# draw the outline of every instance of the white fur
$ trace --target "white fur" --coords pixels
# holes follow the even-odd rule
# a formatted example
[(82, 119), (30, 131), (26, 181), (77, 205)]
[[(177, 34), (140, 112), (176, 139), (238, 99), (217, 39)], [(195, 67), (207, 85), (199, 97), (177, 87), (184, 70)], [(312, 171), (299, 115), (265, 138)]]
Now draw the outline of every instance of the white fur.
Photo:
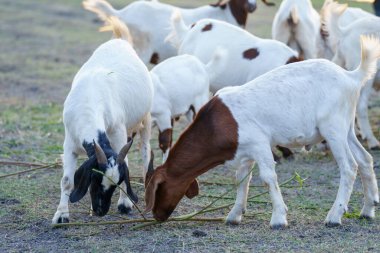
[[(342, 173), (337, 197), (333, 206), (327, 216), (326, 224), (341, 224), (341, 218), (346, 210), (358, 168), (362, 179), (365, 199), (361, 215), (374, 218), (375, 204), (379, 202), (379, 197), (376, 177), (374, 173), (372, 157), (362, 146), (356, 137), (354, 130), (355, 107), (359, 97), (361, 89), (364, 85), (367, 78), (374, 75), (373, 67), (380, 56), (380, 43), (378, 39), (371, 39), (365, 38), (363, 44), (363, 56), (362, 65), (353, 71), (347, 71), (333, 63), (326, 60), (311, 60), (283, 66), (263, 75), (244, 85), (237, 87), (229, 87), (221, 90), (216, 94), (229, 109), (238, 125), (238, 147), (232, 165), (238, 166), (237, 179), (243, 179), (248, 173), (253, 161), (257, 162), (262, 180), (268, 185), (273, 207), (272, 218), (270, 223), (272, 227), (281, 227), (287, 225), (286, 213), (287, 208), (283, 201), (279, 187), (271, 148), (277, 145), (288, 147), (304, 146), (319, 143), (323, 138), (327, 141)], [(246, 205), (249, 185), (249, 178), (239, 186), (235, 204), (227, 218), (228, 223), (239, 223)]]
[[(189, 107), (193, 106), (196, 114), (209, 99), (209, 85), (210, 81), (214, 80), (218, 74), (222, 72), (224, 64), (223, 61), (226, 56), (223, 49), (217, 49), (213, 58), (206, 66), (195, 57), (190, 55), (183, 55), (170, 58), (159, 64), (151, 70), (151, 73), (154, 86), (154, 96), (152, 110), (151, 109), (152, 120), (157, 124), (158, 128), (161, 132), (172, 128), (171, 120), (177, 117), (186, 114), (189, 122), (193, 120), (193, 114)], [(163, 155), (165, 160), (169, 150)]]
[[(341, 34), (339, 27), (348, 27), (356, 21), (363, 18), (375, 17), (374, 15), (361, 9), (357, 8), (347, 7), (347, 5), (340, 5), (332, 0), (326, 0), (320, 12), (321, 16), (321, 21), (320, 28), (321, 32), (317, 34), (317, 56), (321, 58), (332, 59), (336, 52), (336, 48), (340, 38)], [(326, 33), (329, 35), (324, 38), (322, 37), (321, 33)]]
[[(283, 0), (275, 16), (272, 26), (272, 38), (285, 43), (299, 52), (303, 52), (305, 59), (320, 58), (332, 59), (337, 41), (337, 35), (334, 33), (329, 34), (325, 39), (322, 38), (321, 33), (321, 18), (317, 11), (314, 9), (310, 0)], [(346, 26), (358, 19), (365, 17), (373, 16), (373, 15), (358, 8), (348, 8), (340, 18), (338, 22), (342, 26)], [(322, 16), (326, 15), (330, 10), (332, 0), (326, 0), (324, 5), (321, 10)]]
[[(213, 94), (220, 89), (227, 86), (236, 86), (241, 85), (277, 67), (284, 65), (292, 56), (298, 56), (298, 53), (288, 47), (283, 43), (273, 40), (259, 38), (238, 27), (229, 24), (225, 22), (212, 19), (204, 19), (197, 22), (193, 28), (185, 27), (179, 13), (173, 14), (173, 32), (168, 38), (172, 41), (180, 42), (178, 52), (180, 54), (190, 54), (199, 58), (204, 64), (211, 60), (215, 47), (221, 47), (227, 49), (227, 63), (224, 70), (214, 81), (210, 83), (210, 90)], [(257, 58), (250, 60), (243, 57), (243, 52), (252, 48), (257, 48), (259, 55)], [(207, 31), (201, 31), (208, 24), (212, 24), (211, 30)]]
[[(150, 157), (150, 148), (149, 144), (151, 123), (150, 122), (150, 112), (153, 94), (153, 87), (151, 78), (147, 69), (127, 41), (119, 39), (113, 39), (101, 45), (81, 68), (75, 77), (70, 91), (64, 104), (63, 118), (65, 129), (63, 168), (64, 170), (61, 185), (61, 200), (53, 220), (55, 224), (60, 217), (68, 218), (69, 214), (68, 203), (69, 197), (74, 185), (74, 174), (76, 170), (77, 156), (84, 153), (83, 142), (91, 143), (93, 140), (97, 141), (99, 131), (106, 132), (113, 150), (118, 153), (127, 142), (127, 136), (139, 129), (142, 143), (142, 150), (145, 173), (147, 170)], [(132, 203), (127, 198), (126, 194), (121, 194), (118, 202), (127, 203), (127, 207), (132, 207)], [(114, 179), (116, 174), (110, 171), (108, 176)], [(107, 187), (111, 183), (106, 180), (103, 184)]]
[(85, 8), (98, 14), (103, 20), (109, 16), (117, 16), (128, 25), (134, 40), (134, 47), (139, 56), (145, 64), (149, 63), (153, 53), (158, 53), (160, 61), (176, 55), (176, 50), (171, 44), (166, 42), (165, 39), (168, 35), (170, 31), (170, 18), (174, 10), (178, 10), (182, 14), (186, 24), (190, 25), (203, 18), (212, 18), (226, 21), (234, 25), (238, 25), (230, 10), (228, 4), (225, 9), (208, 5), (192, 9), (179, 8), (168, 4), (155, 1), (135, 1), (124, 8), (120, 10), (115, 10), (109, 3), (104, 0), (85, 0), (83, 4)]
[[(331, 29), (330, 33), (334, 33), (338, 34), (337, 38), (338, 42), (335, 47), (336, 52), (334, 56), (333, 61), (345, 69), (352, 70), (356, 68), (360, 61), (360, 42), (359, 37), (364, 34), (370, 35), (371, 34), (380, 37), (380, 18), (374, 16), (367, 18), (362, 18), (345, 27), (340, 26), (337, 21), (345, 6), (334, 3), (331, 5), (330, 12), (325, 19), (327, 23), (325, 29)], [(376, 148), (380, 147), (380, 143), (375, 137), (371, 128), (368, 116), (368, 104), (370, 96), (373, 91), (374, 79), (377, 84), (380, 80), (377, 80), (379, 73), (375, 78), (368, 81), (361, 93), (357, 107), (357, 114), (358, 124), (362, 138), (367, 140), (368, 146), (370, 148)], [(377, 71), (380, 71), (380, 64), (378, 64)]]
[(317, 54), (315, 44), (316, 46), (316, 40), (319, 33), (320, 19), (318, 12), (314, 9), (310, 0), (283, 0), (274, 18), (272, 29), (272, 38), (279, 41), (283, 42), (295, 50), (304, 54), (304, 58), (307, 59), (316, 58)]

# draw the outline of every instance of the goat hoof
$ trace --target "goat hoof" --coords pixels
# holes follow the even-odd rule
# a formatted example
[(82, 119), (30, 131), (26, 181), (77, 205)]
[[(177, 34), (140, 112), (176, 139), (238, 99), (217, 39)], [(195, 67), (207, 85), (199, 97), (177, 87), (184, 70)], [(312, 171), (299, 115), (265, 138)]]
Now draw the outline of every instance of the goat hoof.
[(380, 150), (380, 146), (373, 146), (375, 147), (371, 147), (370, 150), (373, 151), (379, 151)]
[(235, 220), (226, 220), (225, 224), (226, 222), (226, 225), (236, 226), (240, 224), (240, 222)]
[(285, 224), (273, 224), (275, 225), (270, 225), (271, 229), (274, 230), (282, 230), (286, 228), (288, 226)]
[(294, 154), (292, 154), (288, 156), (284, 156), (284, 160), (285, 159), (288, 161), (294, 161), (295, 159)]
[(373, 220), (373, 217), (371, 217), (367, 215), (361, 215), (360, 214), (359, 219), (363, 220), (367, 220), (368, 221)]
[(331, 228), (337, 227), (341, 226), (341, 224), (337, 222), (326, 222), (325, 225), (326, 227)]
[(121, 204), (119, 205), (118, 206), (118, 211), (122, 214), (130, 214), (132, 210), (132, 208), (128, 207), (124, 206), (126, 205)]
[(65, 223), (69, 223), (69, 218), (65, 217), (59, 217), (57, 221), (57, 224)]

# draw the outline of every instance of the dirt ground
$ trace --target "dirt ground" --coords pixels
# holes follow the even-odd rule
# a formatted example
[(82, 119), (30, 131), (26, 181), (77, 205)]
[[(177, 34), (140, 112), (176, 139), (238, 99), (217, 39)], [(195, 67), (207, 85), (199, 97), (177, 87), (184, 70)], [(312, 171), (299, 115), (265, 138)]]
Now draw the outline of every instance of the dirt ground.
[[(298, 151), (293, 161), (283, 161), (276, 168), (280, 184), (297, 173), (305, 180), (302, 186), (295, 179), (282, 187), (284, 199), (289, 209), (288, 217), (289, 227), (278, 231), (269, 229), (271, 206), (269, 194), (265, 194), (252, 200), (240, 226), (228, 226), (221, 222), (171, 222), (132, 231), (133, 224), (116, 225), (76, 226), (65, 228), (52, 228), (51, 221), (59, 202), (60, 190), (59, 184), (62, 172), (60, 167), (36, 171), (6, 178), (0, 178), (0, 252), (110, 252), (114, 251), (133, 252), (339, 252), (380, 252), (380, 216), (371, 221), (357, 219), (364, 199), (361, 184), (358, 178), (350, 202), (349, 211), (344, 217), (342, 226), (335, 228), (326, 228), (323, 223), (325, 217), (335, 198), (339, 181), (339, 172), (336, 164), (330, 154), (314, 151), (307, 154)], [(80, 1), (14, 0), (0, 0), (0, 160), (42, 163), (53, 163), (61, 157), (64, 133), (62, 121), (62, 104), (70, 88), (71, 82), (76, 72), (98, 45), (110, 38), (110, 34), (97, 32), (100, 22), (94, 15), (83, 10)], [(235, 192), (233, 184), (235, 171), (231, 168), (220, 167), (210, 171), (200, 177), (201, 195), (191, 200), (183, 199), (172, 216), (186, 214), (200, 209), (228, 190), (233, 190), (225, 198), (218, 201), (215, 207), (234, 202)], [(101, 218), (89, 216), (90, 201), (88, 196), (78, 203), (70, 205), (70, 222), (109, 221), (141, 218), (135, 209), (131, 215), (123, 216), (117, 213), (116, 203), (119, 194), (115, 194), (109, 215)], [(280, 1), (276, 0), (277, 7), (268, 8), (259, 3), (258, 10), (250, 16), (248, 29), (255, 34), (264, 37), (270, 37), (271, 22)], [(129, 154), (131, 174), (135, 176), (133, 186), (140, 199), (139, 208), (144, 209), (143, 195), (145, 191), (141, 185), (141, 159), (135, 147)], [(374, 97), (371, 102), (370, 115), (375, 133), (379, 139), (380, 113), (380, 97)], [(249, 195), (254, 196), (266, 190), (258, 178), (258, 172), (255, 168)], [(211, 3), (205, 0), (199, 1), (171, 0), (166, 2), (188, 7)], [(0, 165), (0, 176), (30, 168), (20, 166)], [(201, 217), (225, 217), (230, 209), (221, 209)], [(376, 174), (380, 175), (380, 152), (373, 152)], [(156, 156), (156, 165), (160, 162), (156, 131), (152, 143)], [(185, 125), (185, 121), (180, 121), (175, 130), (175, 137), (179, 135)], [(129, 1), (109, 1), (117, 8), (122, 7)], [(317, 9), (321, 6), (322, 0), (313, 1)], [(370, 10), (369, 4), (360, 4), (363, 8)]]

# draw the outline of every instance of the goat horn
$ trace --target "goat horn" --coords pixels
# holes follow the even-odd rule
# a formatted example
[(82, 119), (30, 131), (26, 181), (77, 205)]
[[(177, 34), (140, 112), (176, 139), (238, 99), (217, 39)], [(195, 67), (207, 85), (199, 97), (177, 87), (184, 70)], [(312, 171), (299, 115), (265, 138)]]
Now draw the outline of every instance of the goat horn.
[(104, 152), (100, 146), (95, 142), (95, 139), (93, 142), (95, 150), (95, 154), (97, 159), (98, 164), (107, 164), (107, 158)]
[(128, 140), (127, 144), (121, 149), (118, 155), (117, 159), (117, 163), (119, 164), (123, 163), (128, 152), (133, 142), (133, 139), (129, 137)]

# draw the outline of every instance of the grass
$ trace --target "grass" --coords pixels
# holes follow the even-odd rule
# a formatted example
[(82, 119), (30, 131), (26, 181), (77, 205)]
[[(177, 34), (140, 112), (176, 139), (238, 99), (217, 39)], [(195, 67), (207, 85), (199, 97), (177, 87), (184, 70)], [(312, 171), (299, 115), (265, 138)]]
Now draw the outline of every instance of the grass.
[[(362, 205), (363, 197), (360, 182), (356, 182), (350, 203), (349, 213), (345, 215), (342, 227), (330, 229), (324, 227), (323, 221), (335, 198), (339, 177), (338, 169), (330, 154), (312, 152), (308, 154), (298, 153), (294, 162), (284, 161), (276, 167), (280, 182), (298, 172), (302, 178), (308, 178), (300, 189), (295, 181), (292, 188), (282, 188), (284, 199), (289, 208), (288, 220), (290, 225), (288, 229), (281, 231), (273, 231), (269, 229), (271, 207), (270, 198), (267, 194), (259, 198), (263, 203), (249, 203), (247, 213), (240, 226), (226, 226), (222, 223), (190, 222), (164, 224), (131, 232), (132, 225), (85, 227), (75, 227), (63, 229), (51, 229), (50, 222), (59, 201), (61, 169), (47, 169), (0, 180), (0, 252), (17, 252), (26, 251), (41, 252), (56, 251), (60, 252), (73, 251), (89, 252), (120, 251), (167, 252), (171, 251), (190, 252), (227, 251), (326, 252), (338, 251), (353, 252), (376, 251), (379, 247), (380, 220), (368, 221), (359, 220), (357, 215)], [(110, 34), (96, 32), (100, 25), (94, 15), (82, 9), (80, 1), (12, 0), (0, 0), (0, 14), (2, 21), (0, 28), (0, 58), (0, 159), (35, 162), (54, 162), (60, 159), (64, 134), (62, 122), (62, 104), (70, 88), (71, 82), (76, 72), (98, 45), (109, 38)], [(121, 219), (116, 212), (117, 193), (115, 194), (109, 215), (101, 218), (88, 216), (90, 201), (87, 195), (80, 203), (70, 205), (71, 221), (82, 222), (112, 221)], [(270, 27), (276, 8), (265, 7), (259, 2), (258, 10), (249, 18), (248, 30), (262, 37), (270, 37)], [(234, 169), (222, 167), (210, 171), (200, 177), (200, 181), (234, 183)], [(192, 200), (183, 199), (173, 215), (186, 214), (200, 209), (212, 201), (213, 197), (198, 197)], [(232, 186), (212, 184), (201, 184), (201, 194), (220, 195)], [(132, 176), (141, 175), (141, 160), (135, 146), (129, 156)], [(370, 114), (373, 125), (377, 126), (375, 133), (379, 137), (380, 99), (375, 99), (372, 104)], [(188, 7), (209, 3), (205, 0), (199, 1), (171, 0), (166, 2)], [(0, 166), (0, 175), (26, 169), (19, 166)], [(155, 164), (160, 164), (160, 154), (157, 143), (157, 132), (153, 133), (152, 143), (156, 156)], [(229, 209), (209, 213), (206, 217), (224, 217)], [(142, 185), (133, 184), (135, 190), (142, 201), (144, 192)], [(175, 140), (185, 126), (184, 122), (180, 122), (175, 129)], [(251, 187), (250, 196), (263, 192), (265, 188)], [(378, 176), (380, 152), (373, 153)], [(261, 185), (256, 169), (251, 185)], [(115, 7), (120, 8), (130, 1), (111, 1)], [(202, 237), (192, 236), (195, 229), (207, 233)], [(132, 215), (121, 217), (129, 219), (140, 218), (135, 209)], [(221, 199), (217, 205), (228, 204), (232, 199)], [(322, 4), (322, 0), (312, 2), (318, 9)], [(367, 10), (371, 8), (369, 4), (359, 4)], [(144, 209), (144, 203), (140, 200), (139, 207)], [(235, 193), (226, 196), (235, 198)]]

